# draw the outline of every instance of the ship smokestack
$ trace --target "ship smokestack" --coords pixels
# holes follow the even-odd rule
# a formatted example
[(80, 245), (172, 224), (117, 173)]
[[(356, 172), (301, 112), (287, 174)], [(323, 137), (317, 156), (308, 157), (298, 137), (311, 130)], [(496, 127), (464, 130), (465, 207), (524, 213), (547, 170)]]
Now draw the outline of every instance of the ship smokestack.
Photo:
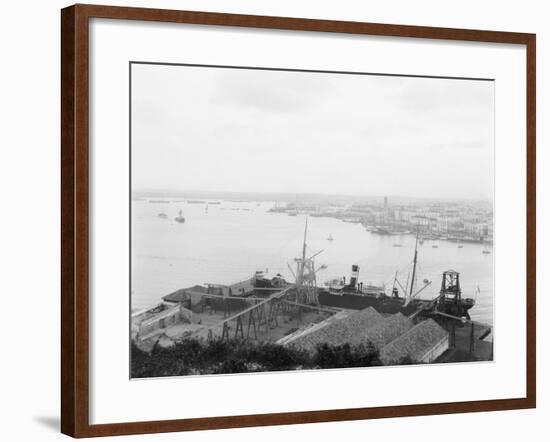
[(358, 279), (359, 271), (359, 266), (355, 264), (353, 266), (352, 264), (352, 269), (350, 281), (350, 286), (354, 288), (356, 287)]

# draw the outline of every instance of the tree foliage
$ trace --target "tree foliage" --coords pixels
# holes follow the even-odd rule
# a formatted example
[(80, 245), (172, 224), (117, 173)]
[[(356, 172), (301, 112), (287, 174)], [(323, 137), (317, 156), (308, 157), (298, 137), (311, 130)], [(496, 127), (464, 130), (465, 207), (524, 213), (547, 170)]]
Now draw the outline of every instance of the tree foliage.
[(363, 367), (381, 365), (378, 355), (378, 350), (371, 344), (355, 346), (346, 345), (336, 346), (327, 344), (319, 345), (313, 353), (290, 346), (284, 346), (273, 343), (218, 339), (210, 341), (195, 339), (184, 339), (167, 348), (155, 345), (150, 352), (143, 351), (136, 345), (132, 343), (132, 377), (136, 378), (210, 374), (258, 372), (305, 369)]
[(379, 353), (372, 343), (368, 342), (366, 345), (350, 346), (349, 344), (337, 345), (322, 344), (317, 347), (316, 352), (313, 358), (314, 363), (320, 368), (334, 368), (357, 367), (365, 367), (382, 365), (379, 359)]

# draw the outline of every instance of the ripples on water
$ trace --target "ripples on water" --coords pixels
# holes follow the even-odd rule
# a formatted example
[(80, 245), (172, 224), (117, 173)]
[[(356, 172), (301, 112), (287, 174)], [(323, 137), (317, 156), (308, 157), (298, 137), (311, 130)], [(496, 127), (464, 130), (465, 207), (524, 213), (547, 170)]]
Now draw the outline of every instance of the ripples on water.
[[(212, 283), (228, 284), (249, 278), (258, 269), (283, 274), (287, 280), (293, 280), (287, 264), (294, 268), (293, 259), (300, 254), (306, 217), (267, 212), (273, 203), (223, 202), (219, 205), (209, 205), (207, 213), (204, 204), (189, 204), (185, 202), (173, 202), (166, 205), (132, 200), (132, 309), (142, 309), (158, 303), (161, 297), (175, 290), (197, 284)], [(399, 270), (399, 278), (404, 285), (412, 261), (414, 249), (414, 235), (382, 236), (369, 233), (359, 224), (346, 223), (335, 219), (309, 217), (308, 254), (323, 251), (316, 259), (316, 265), (326, 264), (328, 268), (318, 273), (320, 282), (339, 276), (349, 277), (352, 264), (360, 264), (360, 280), (367, 283), (392, 285), (395, 272)], [(490, 323), (493, 319), (493, 254), (482, 254), (483, 245), (465, 243), (461, 249), (454, 243), (442, 241), (426, 241), (419, 249), (418, 287), (425, 278), (433, 282), (420, 296), (424, 298), (433, 298), (439, 292), (442, 271), (452, 269), (460, 273), (463, 296), (476, 298), (477, 304), (470, 312), (473, 319)], [(181, 208), (186, 219), (183, 225), (173, 220)], [(169, 215), (167, 220), (156, 216), (162, 211)], [(326, 239), (331, 233), (334, 239), (331, 243)]]

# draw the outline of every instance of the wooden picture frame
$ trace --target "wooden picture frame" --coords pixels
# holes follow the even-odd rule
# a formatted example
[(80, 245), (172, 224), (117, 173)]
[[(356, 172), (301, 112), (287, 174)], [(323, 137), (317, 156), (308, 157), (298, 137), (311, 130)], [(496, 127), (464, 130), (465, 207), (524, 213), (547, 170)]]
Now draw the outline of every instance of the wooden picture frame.
[[(62, 286), (61, 301), (61, 432), (74, 437), (86, 437), (291, 424), (487, 411), (534, 408), (536, 403), (536, 219), (535, 115), (536, 41), (534, 34), (351, 22), (184, 11), (88, 5), (75, 5), (61, 10), (61, 252)], [(303, 412), (232, 416), (92, 425), (88, 422), (89, 408), (89, 273), (89, 153), (89, 37), (88, 24), (91, 17), (119, 20), (132, 20), (305, 31), (463, 41), (519, 44), (526, 46), (527, 146), (527, 288), (527, 322), (526, 397), (508, 399), (366, 408), (319, 410)]]

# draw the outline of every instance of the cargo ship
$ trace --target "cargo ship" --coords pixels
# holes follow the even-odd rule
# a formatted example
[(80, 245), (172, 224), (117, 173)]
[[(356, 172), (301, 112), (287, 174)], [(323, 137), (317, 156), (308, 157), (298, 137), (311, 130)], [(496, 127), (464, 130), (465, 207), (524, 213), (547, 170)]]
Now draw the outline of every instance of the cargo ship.
[(354, 263), (348, 284), (345, 277), (334, 279), (325, 283), (325, 287), (318, 288), (318, 299), (320, 304), (326, 306), (349, 309), (364, 309), (370, 307), (375, 308), (378, 312), (392, 314), (399, 312), (406, 315), (410, 315), (421, 309), (435, 310), (453, 316), (470, 319), (469, 311), (475, 304), (475, 300), (471, 298), (463, 298), (460, 286), (459, 273), (453, 270), (443, 271), (441, 286), (439, 294), (435, 299), (422, 299), (417, 296), (432, 283), (425, 278), (421, 287), (415, 287), (418, 258), (418, 247), (419, 239), (417, 235), (412, 266), (412, 276), (410, 280), (404, 287), (399, 283), (396, 273), (391, 291), (388, 296), (385, 286), (366, 285), (359, 281), (359, 266)]
[(345, 277), (334, 279), (325, 283), (325, 287), (318, 288), (318, 297), (320, 305), (340, 308), (361, 310), (370, 307), (374, 308), (381, 313), (394, 313), (401, 312), (405, 314), (410, 314), (417, 310), (418, 307), (416, 302), (407, 302), (407, 298), (400, 295), (398, 290), (395, 286), (391, 291), (391, 295), (386, 294), (385, 286), (368, 285), (358, 281), (359, 266), (354, 264), (352, 267), (352, 273), (348, 283)]
[[(360, 310), (371, 307), (382, 313), (394, 314), (399, 312), (405, 315), (410, 315), (419, 310), (435, 310), (445, 314), (470, 320), (469, 310), (475, 305), (475, 300), (471, 298), (463, 298), (459, 280), (459, 273), (452, 270), (443, 271), (440, 293), (434, 300), (420, 299), (409, 296), (402, 296), (396, 287), (391, 290), (391, 295), (387, 295), (384, 287), (380, 286), (366, 285), (357, 282), (358, 266), (354, 265), (352, 269), (352, 276), (348, 284), (345, 283), (345, 278), (329, 281), (326, 288), (319, 288), (318, 297), (320, 305), (340, 308)], [(430, 285), (426, 281), (424, 287)]]

